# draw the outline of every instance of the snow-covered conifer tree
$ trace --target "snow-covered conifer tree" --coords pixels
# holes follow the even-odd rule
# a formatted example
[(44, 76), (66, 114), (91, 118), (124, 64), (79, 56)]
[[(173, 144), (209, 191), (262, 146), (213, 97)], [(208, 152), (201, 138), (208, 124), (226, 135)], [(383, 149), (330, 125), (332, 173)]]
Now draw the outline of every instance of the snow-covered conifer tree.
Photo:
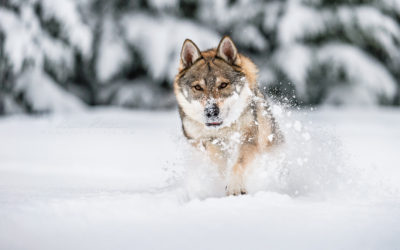
[(396, 0), (370, 0), (366, 1), (346, 0), (251, 0), (197, 0), (120, 0), (116, 1), (98, 0), (5, 0), (0, 3), (0, 113), (61, 111), (76, 110), (88, 105), (116, 105), (138, 108), (154, 108), (171, 107), (175, 104), (172, 92), (172, 82), (178, 66), (180, 48), (185, 38), (191, 38), (202, 49), (214, 48), (223, 35), (230, 35), (242, 53), (251, 57), (260, 68), (260, 84), (269, 92), (280, 98), (291, 98), (296, 95), (296, 101), (306, 104), (339, 104), (357, 105), (400, 104), (400, 2)]

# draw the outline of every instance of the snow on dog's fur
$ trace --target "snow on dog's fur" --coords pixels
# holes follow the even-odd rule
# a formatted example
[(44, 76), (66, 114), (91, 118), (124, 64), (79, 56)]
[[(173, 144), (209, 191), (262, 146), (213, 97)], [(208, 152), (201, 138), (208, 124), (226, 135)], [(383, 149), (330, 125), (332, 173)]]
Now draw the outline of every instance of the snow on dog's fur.
[(274, 145), (281, 142), (283, 138), (273, 117), (268, 104), (258, 87), (257, 78), (257, 68), (250, 59), (238, 53), (236, 47), (231, 39), (225, 35), (222, 39), (217, 48), (201, 52), (193, 42), (187, 39), (184, 43), (182, 48), (179, 72), (174, 83), (174, 90), (178, 103), (183, 132), (186, 138), (191, 141), (194, 146), (205, 151), (218, 168), (220, 173), (226, 180), (226, 195), (237, 195), (247, 193), (245, 176), (246, 170), (255, 157), (261, 153), (266, 152)]

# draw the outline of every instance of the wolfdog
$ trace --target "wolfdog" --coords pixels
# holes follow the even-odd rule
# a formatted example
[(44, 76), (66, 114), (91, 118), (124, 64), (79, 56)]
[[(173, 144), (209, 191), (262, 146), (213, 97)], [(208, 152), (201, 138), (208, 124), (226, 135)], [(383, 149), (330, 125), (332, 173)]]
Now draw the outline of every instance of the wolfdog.
[(226, 182), (226, 195), (232, 195), (247, 194), (245, 175), (249, 165), (257, 155), (267, 152), (272, 146), (283, 142), (283, 137), (272, 114), (269, 104), (258, 86), (257, 75), (258, 69), (250, 59), (243, 55), (239, 54), (235, 45), (230, 37), (226, 36), (221, 39), (217, 48), (207, 50), (201, 52), (194, 42), (188, 39), (184, 41), (181, 52), (179, 71), (174, 82), (174, 90), (177, 100), (184, 135), (193, 146), (205, 152), (218, 169), (221, 176)]

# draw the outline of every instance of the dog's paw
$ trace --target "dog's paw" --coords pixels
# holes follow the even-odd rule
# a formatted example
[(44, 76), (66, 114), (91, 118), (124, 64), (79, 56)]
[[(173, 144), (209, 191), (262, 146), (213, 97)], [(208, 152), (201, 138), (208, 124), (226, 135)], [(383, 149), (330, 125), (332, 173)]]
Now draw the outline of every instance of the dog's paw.
[(227, 196), (234, 195), (234, 196), (243, 195), (247, 194), (247, 191), (242, 181), (238, 181), (237, 180), (233, 181), (230, 181), (226, 187), (226, 194)]

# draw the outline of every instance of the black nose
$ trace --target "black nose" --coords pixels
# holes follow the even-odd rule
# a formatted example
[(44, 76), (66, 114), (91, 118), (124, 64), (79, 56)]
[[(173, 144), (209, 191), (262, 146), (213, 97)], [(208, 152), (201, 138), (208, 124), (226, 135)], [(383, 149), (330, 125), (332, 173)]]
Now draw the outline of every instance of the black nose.
[(205, 114), (207, 118), (211, 118), (216, 117), (219, 115), (219, 109), (217, 105), (215, 104), (211, 105), (210, 106), (205, 108)]

